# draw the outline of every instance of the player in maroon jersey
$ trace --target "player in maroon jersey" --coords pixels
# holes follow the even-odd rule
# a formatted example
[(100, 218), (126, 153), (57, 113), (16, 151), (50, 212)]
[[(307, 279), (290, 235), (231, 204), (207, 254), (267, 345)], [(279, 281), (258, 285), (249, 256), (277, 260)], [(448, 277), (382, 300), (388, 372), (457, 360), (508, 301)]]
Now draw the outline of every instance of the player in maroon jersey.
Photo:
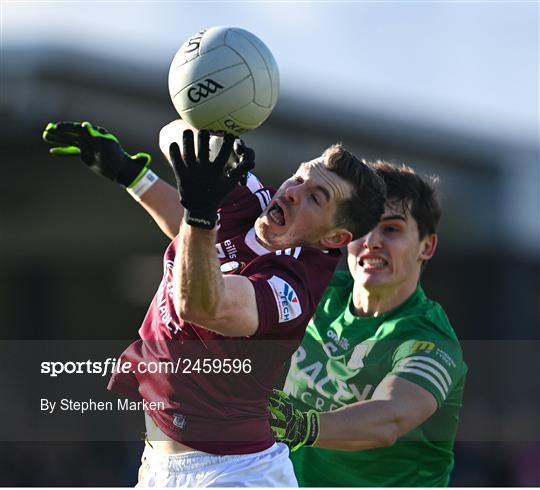
[[(164, 255), (164, 276), (139, 332), (141, 338), (122, 353), (122, 361), (136, 367), (132, 371), (114, 375), (108, 388), (129, 397), (155, 403), (158, 409), (146, 411), (148, 438), (139, 484), (150, 486), (296, 486), (286, 447), (275, 442), (267, 420), (268, 399), (285, 363), (299, 345), (307, 325), (339, 260), (339, 248), (373, 228), (383, 211), (384, 187), (372, 169), (336, 144), (320, 157), (304, 164), (275, 191), (264, 187), (249, 171), (254, 165), (254, 152), (237, 141), (233, 152), (234, 136), (225, 136), (220, 150), (210, 159), (208, 132), (199, 131), (195, 150), (193, 132), (177, 121), (163, 129), (161, 145), (175, 170), (178, 191), (164, 182), (148, 169), (149, 154), (127, 155), (111, 133), (87, 123), (58, 123), (47, 126), (43, 139), (57, 146), (50, 151), (57, 154), (78, 154), (91, 169), (125, 186), (172, 240)], [(149, 372), (148, 366), (170, 362), (168, 372)], [(235, 169), (226, 168), (232, 153), (238, 161)], [(175, 141), (182, 137), (182, 151)]]

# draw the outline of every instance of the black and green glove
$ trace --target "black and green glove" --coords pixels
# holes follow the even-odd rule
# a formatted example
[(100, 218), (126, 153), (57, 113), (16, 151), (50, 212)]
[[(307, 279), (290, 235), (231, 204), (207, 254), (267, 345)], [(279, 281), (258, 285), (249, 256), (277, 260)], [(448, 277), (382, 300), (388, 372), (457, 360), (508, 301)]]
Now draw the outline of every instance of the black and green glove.
[[(228, 134), (224, 136), (222, 145), (214, 161), (210, 161), (209, 154), (209, 132), (205, 130), (198, 131), (198, 152), (196, 156), (194, 141), (194, 136), (192, 130), (185, 130), (182, 135), (182, 141), (183, 149), (181, 154), (178, 143), (172, 143), (170, 147), (170, 159), (173, 167), (182, 204), (185, 209), (184, 218), (189, 225), (207, 229), (213, 229), (217, 219), (217, 211), (226, 195), (236, 187), (238, 183), (244, 183), (248, 171), (255, 167), (255, 155), (253, 150), (244, 146), (240, 140), (235, 141), (235, 136)], [(235, 168), (225, 168), (233, 150), (237, 154), (239, 161)]]
[(287, 444), (291, 451), (295, 451), (302, 446), (312, 446), (317, 441), (319, 434), (319, 415), (317, 411), (311, 410), (304, 412), (294, 407), (293, 403), (290, 398), (285, 392), (274, 389), (269, 403), (270, 420), (269, 418), (271, 428), (277, 441)]
[(146, 153), (138, 153), (134, 155), (130, 155), (124, 151), (117, 138), (102, 127), (94, 126), (88, 122), (57, 122), (48, 124), (43, 133), (43, 140), (55, 146), (48, 151), (53, 155), (80, 156), (81, 160), (94, 172), (126, 187), (132, 186), (143, 176), (151, 162), (151, 156)]

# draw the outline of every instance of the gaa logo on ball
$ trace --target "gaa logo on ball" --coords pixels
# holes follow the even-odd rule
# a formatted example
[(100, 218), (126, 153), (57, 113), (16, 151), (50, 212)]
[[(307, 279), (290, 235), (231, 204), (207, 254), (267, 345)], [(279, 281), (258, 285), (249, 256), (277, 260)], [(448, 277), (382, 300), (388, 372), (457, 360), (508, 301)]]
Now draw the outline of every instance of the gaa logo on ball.
[(211, 79), (207, 79), (202, 82), (198, 82), (190, 87), (187, 92), (187, 96), (193, 103), (197, 103), (206, 98), (210, 95), (217, 93), (218, 90), (224, 88), (223, 86)]
[(266, 120), (276, 105), (279, 93), (279, 74), (277, 65), (271, 52), (262, 41), (248, 31), (239, 28), (223, 27), (213, 27), (195, 34), (183, 44), (174, 57), (169, 70), (169, 90), (174, 107), (183, 119), (197, 129), (206, 129), (217, 133), (224, 132), (239, 134), (256, 128)]

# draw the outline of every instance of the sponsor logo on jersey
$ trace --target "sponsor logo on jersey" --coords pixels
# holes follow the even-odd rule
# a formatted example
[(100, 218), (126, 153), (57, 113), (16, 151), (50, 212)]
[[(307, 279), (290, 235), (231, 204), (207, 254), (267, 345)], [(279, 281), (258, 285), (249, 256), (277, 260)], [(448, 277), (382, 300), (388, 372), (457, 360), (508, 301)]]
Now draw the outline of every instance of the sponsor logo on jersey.
[(186, 427), (187, 423), (187, 419), (184, 415), (176, 413), (174, 413), (173, 421), (173, 425), (183, 430)]
[(413, 345), (412, 350), (413, 353), (418, 351), (421, 350), (427, 351), (431, 351), (435, 348), (435, 344), (433, 342), (427, 341), (418, 341)]
[(366, 356), (371, 343), (369, 342), (363, 342), (355, 346), (354, 350), (347, 364), (348, 369), (360, 369), (364, 367), (364, 359)]
[[(358, 385), (352, 382), (359, 371), (353, 372), (345, 368), (343, 355), (339, 360), (335, 358), (323, 362), (313, 357), (308, 358), (308, 351), (301, 345), (293, 355), (290, 369), (285, 384), (284, 391), (306, 404), (319, 410), (332, 410), (351, 402), (355, 400), (362, 401), (368, 398), (373, 389), (374, 385), (370, 383), (363, 383)], [(310, 354), (314, 353), (310, 348)]]
[(339, 336), (335, 331), (331, 329), (327, 331), (327, 337), (329, 337), (334, 343), (336, 345), (345, 350), (348, 350), (350, 347), (349, 340), (346, 338), (339, 338)]
[(454, 368), (456, 368), (456, 364), (452, 357), (440, 348), (437, 348), (435, 355), (441, 359), (447, 366)]
[(273, 276), (267, 281), (270, 286), (274, 295), (278, 307), (279, 323), (287, 322), (296, 318), (301, 315), (302, 309), (297, 295), (291, 285), (282, 279), (276, 276)]
[(236, 246), (231, 240), (226, 240), (222, 243), (216, 243), (216, 250), (218, 255), (218, 259), (224, 259), (227, 257), (231, 259), (235, 259), (237, 257), (238, 253)]

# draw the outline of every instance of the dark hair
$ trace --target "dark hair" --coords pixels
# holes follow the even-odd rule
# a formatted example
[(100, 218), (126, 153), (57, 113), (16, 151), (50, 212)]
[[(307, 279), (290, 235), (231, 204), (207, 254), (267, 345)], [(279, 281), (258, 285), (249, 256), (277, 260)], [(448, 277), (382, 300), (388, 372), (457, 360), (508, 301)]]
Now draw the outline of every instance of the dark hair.
[(377, 173), (385, 181), (387, 192), (387, 202), (391, 205), (401, 206), (404, 213), (409, 212), (417, 223), (420, 240), (427, 235), (435, 233), (441, 216), (441, 209), (437, 194), (437, 189), (439, 182), (439, 178), (435, 176), (420, 176), (411, 167), (404, 165), (396, 165), (383, 161), (377, 161), (372, 164)]
[(358, 159), (340, 144), (335, 144), (325, 150), (322, 156), (325, 168), (335, 173), (351, 184), (353, 191), (351, 197), (338, 203), (335, 220), (337, 226), (345, 228), (351, 232), (354, 240), (366, 234), (377, 225), (384, 211), (385, 195), (385, 186), (383, 181), (369, 164)]

